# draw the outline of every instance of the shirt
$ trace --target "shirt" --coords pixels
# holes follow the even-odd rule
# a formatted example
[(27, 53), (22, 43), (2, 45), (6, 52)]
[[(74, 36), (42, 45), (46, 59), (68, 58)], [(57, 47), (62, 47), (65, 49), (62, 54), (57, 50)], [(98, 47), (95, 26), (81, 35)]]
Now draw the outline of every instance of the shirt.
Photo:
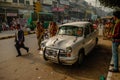
[(116, 19), (115, 25), (113, 29), (112, 35), (112, 39), (116, 42), (120, 42), (120, 19), (118, 19), (117, 21)]

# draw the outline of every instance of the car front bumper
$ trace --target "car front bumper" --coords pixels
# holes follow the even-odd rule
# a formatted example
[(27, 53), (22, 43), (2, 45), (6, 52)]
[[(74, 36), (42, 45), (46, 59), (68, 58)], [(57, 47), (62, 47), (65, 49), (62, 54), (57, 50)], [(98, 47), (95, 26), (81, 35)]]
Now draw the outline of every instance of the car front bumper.
[(60, 56), (61, 52), (60, 54), (60, 51), (57, 51), (55, 56), (54, 54), (53, 56), (53, 52), (52, 55), (48, 55), (45, 50), (44, 52), (43, 50), (44, 59), (47, 60), (51, 61), (52, 62), (66, 65), (70, 65), (74, 64), (77, 60), (77, 57), (69, 56), (71, 57), (64, 56)]

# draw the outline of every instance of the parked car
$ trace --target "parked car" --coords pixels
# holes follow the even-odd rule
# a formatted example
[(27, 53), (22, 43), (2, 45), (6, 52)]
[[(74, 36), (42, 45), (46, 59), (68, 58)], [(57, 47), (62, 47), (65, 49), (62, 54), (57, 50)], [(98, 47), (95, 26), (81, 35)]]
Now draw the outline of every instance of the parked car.
[(84, 22), (86, 21), (82, 22), (77, 22), (67, 23), (60, 26), (58, 31), (56, 35), (57, 36), (52, 37), (47, 40), (43, 41), (41, 44), (43, 53), (43, 57), (46, 61), (48, 60), (53, 62), (62, 64), (67, 65), (71, 65), (77, 62), (77, 63), (81, 64), (83, 61), (85, 57), (96, 45), (98, 41), (98, 30), (93, 28), (93, 27), (92, 23), (88, 22)]

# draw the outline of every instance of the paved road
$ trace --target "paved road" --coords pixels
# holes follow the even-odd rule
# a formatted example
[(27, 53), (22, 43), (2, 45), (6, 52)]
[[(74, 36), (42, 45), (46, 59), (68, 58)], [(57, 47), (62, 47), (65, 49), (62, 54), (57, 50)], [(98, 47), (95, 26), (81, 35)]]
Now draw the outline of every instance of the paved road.
[(86, 57), (86, 60), (85, 60), (83, 65), (81, 66), (68, 66), (56, 64), (49, 62), (44, 61), (41, 54), (39, 54), (39, 52), (37, 49), (37, 42), (36, 35), (34, 34), (26, 36), (25, 35), (25, 40), (26, 40), (25, 44), (30, 47), (30, 51), (29, 55), (27, 52), (22, 49), (21, 48), (23, 56), (19, 57), (14, 57), (17, 55), (16, 51), (14, 47), (14, 40), (13, 38), (4, 40), (0, 40), (0, 76), (0, 80), (99, 80), (100, 76), (102, 75), (106, 77), (108, 72), (108, 69), (111, 57), (111, 42), (107, 40), (103, 40), (101, 37), (98, 45), (91, 53), (91, 54)]
[[(15, 42), (14, 43), (14, 38), (8, 38), (10, 39), (6, 39), (0, 40), (0, 51), (1, 55), (0, 58), (0, 62), (5, 60), (11, 58), (15, 57), (17, 54), (17, 52), (14, 46)], [(35, 50), (33, 51), (37, 50), (37, 44), (36, 35), (34, 34), (29, 35), (25, 36), (25, 45), (30, 47), (30, 50)], [(26, 51), (22, 49), (21, 49), (23, 54), (26, 54)], [(29, 39), (30, 39), (30, 40), (29, 41)], [(31, 42), (32, 42), (32, 43), (31, 44)]]

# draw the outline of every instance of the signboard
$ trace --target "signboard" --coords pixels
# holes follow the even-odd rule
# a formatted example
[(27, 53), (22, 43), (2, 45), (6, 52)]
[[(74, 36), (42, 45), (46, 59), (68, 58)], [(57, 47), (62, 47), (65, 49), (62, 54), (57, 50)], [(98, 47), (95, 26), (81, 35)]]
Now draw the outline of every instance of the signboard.
[(54, 8), (53, 7), (52, 11), (63, 12), (64, 10), (64, 8), (59, 8), (61, 7), (57, 8), (58, 7)]
[(67, 0), (60, 0), (60, 4), (69, 5), (69, 1)]
[(52, 4), (52, 0), (43, 0), (43, 4), (53, 5)]
[(17, 16), (17, 13), (7, 13), (7, 16)]
[(96, 20), (97, 19), (97, 15), (92, 15), (91, 18), (92, 20)]
[(75, 3), (77, 1), (75, 0), (68, 0), (71, 2)]

